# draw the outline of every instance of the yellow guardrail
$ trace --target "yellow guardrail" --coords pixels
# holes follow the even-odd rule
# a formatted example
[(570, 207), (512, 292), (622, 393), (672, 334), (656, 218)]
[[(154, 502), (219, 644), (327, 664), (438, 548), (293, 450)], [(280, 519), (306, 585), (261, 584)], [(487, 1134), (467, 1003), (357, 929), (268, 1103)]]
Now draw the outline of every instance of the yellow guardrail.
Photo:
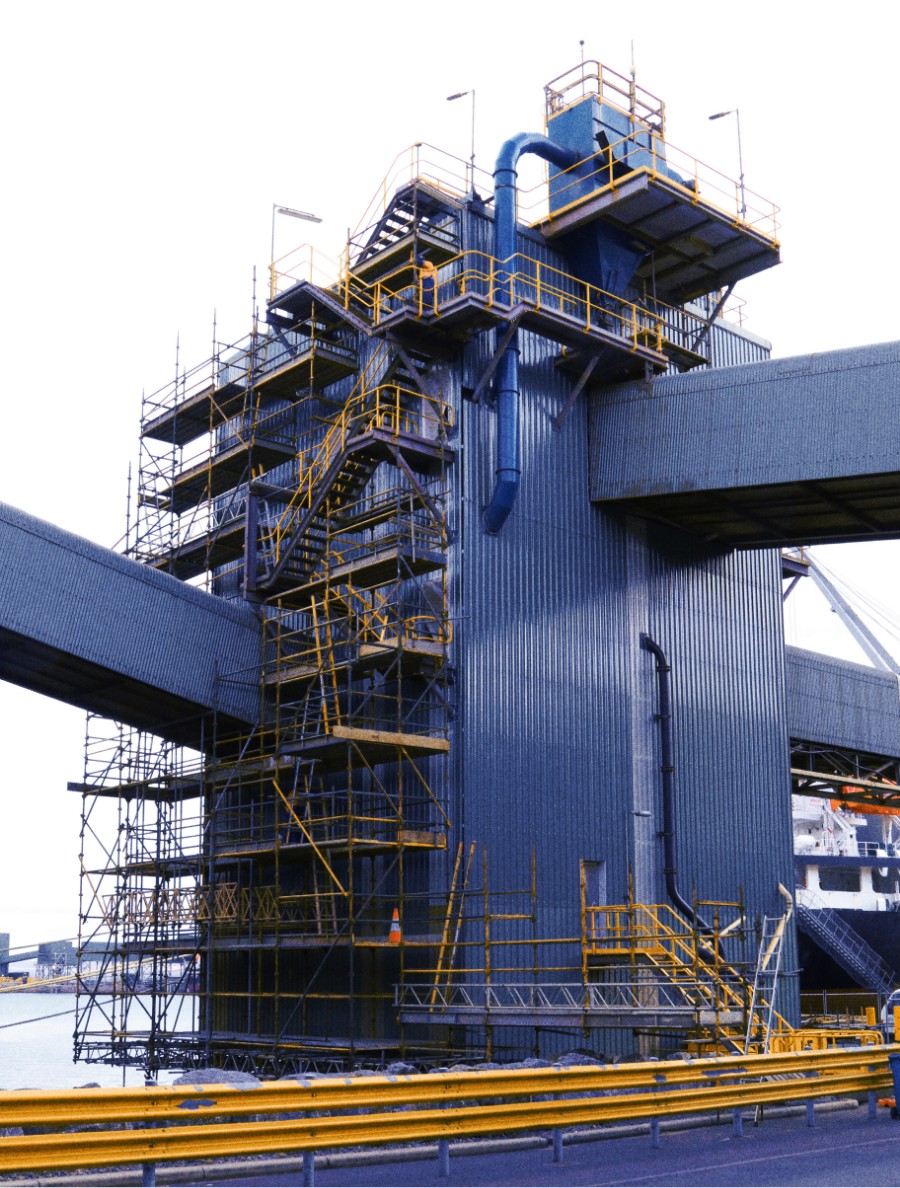
[[(630, 905), (587, 905), (583, 908), (584, 920), (583, 944), (585, 956), (616, 955), (645, 957), (659, 968), (668, 971), (676, 980), (679, 975), (692, 974), (701, 965), (713, 977), (719, 1004), (743, 1009), (749, 1004), (750, 986), (746, 978), (725, 959), (720, 949), (720, 941), (727, 929), (713, 937), (693, 931), (684, 919), (668, 904), (652, 905), (634, 904)], [(775, 1011), (778, 1025), (788, 1031), (788, 1023)], [(718, 905), (735, 909), (738, 905)]]
[(443, 263), (438, 269), (433, 296), (426, 295), (418, 278), (411, 283), (408, 263), (370, 283), (349, 272), (344, 280), (349, 300), (362, 306), (376, 327), (402, 307), (412, 308), (417, 315), (434, 314), (439, 317), (450, 311), (461, 298), (475, 298), (487, 308), (503, 312), (520, 305), (551, 317), (564, 318), (588, 332), (599, 325), (624, 338), (659, 350), (663, 335), (663, 318), (625, 299), (579, 279), (568, 272), (518, 253), (503, 261), (483, 252), (470, 249)]
[(589, 181), (594, 183), (590, 198), (615, 191), (626, 182), (642, 174), (663, 183), (693, 205), (703, 204), (725, 215), (735, 227), (750, 228), (774, 246), (778, 245), (780, 209), (776, 204), (749, 189), (741, 180), (729, 177), (656, 135), (646, 135), (646, 143), (641, 143), (633, 136), (623, 137), (567, 169), (554, 174), (556, 207), (550, 212), (546, 182), (517, 193), (517, 215), (520, 221), (534, 225), (556, 219), (585, 200)]
[(395, 384), (383, 384), (373, 388), (359, 386), (359, 390), (349, 399), (331, 423), (322, 441), (298, 455), (298, 477), (294, 493), (288, 506), (271, 528), (260, 533), (264, 551), (271, 550), (274, 560), (280, 560), (282, 549), (291, 536), (297, 520), (312, 504), (319, 483), (333, 461), (340, 454), (351, 438), (375, 430), (382, 430), (394, 435), (401, 434), (417, 435), (442, 440), (453, 423), (453, 409), (444, 402)]
[[(648, 1119), (868, 1092), (872, 1109), (876, 1094), (892, 1086), (888, 1054), (900, 1051), (900, 1045), (880, 1048), (657, 1062), (628, 1065), (358, 1078), (326, 1078), (266, 1084), (253, 1089), (223, 1085), (135, 1089), (11, 1092), (0, 1095), (0, 1127), (40, 1127), (52, 1132), (0, 1137), (0, 1172), (71, 1169), (341, 1148), (527, 1131), (632, 1119)], [(73, 1125), (108, 1128), (68, 1131)], [(111, 1129), (126, 1122), (136, 1129)]]

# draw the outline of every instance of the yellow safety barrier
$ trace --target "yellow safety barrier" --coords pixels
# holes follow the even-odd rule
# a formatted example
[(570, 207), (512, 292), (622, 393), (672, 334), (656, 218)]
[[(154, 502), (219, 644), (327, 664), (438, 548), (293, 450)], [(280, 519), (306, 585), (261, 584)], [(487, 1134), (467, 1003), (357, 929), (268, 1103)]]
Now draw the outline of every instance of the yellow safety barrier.
[(17, 1091), (0, 1095), (0, 1127), (58, 1128), (130, 1123), (139, 1129), (109, 1129), (11, 1136), (0, 1139), (0, 1172), (72, 1169), (326, 1149), (455, 1138), (667, 1116), (866, 1093), (873, 1108), (876, 1093), (892, 1086), (888, 1054), (900, 1051), (900, 1045), (878, 1048), (656, 1062), (627, 1065), (360, 1078), (324, 1078), (267, 1084), (253, 1089), (223, 1085), (111, 1090)]

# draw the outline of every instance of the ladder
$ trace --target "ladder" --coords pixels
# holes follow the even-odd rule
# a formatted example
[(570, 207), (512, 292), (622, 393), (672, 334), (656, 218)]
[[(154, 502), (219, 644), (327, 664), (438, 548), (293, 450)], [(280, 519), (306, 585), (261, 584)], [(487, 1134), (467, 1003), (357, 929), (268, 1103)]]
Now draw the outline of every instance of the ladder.
[(775, 1010), (775, 997), (780, 970), (784, 936), (787, 916), (779, 917), (765, 916), (763, 920), (761, 937), (744, 1042), (744, 1054), (749, 1053), (752, 1044), (762, 1042), (761, 1053), (768, 1053)]

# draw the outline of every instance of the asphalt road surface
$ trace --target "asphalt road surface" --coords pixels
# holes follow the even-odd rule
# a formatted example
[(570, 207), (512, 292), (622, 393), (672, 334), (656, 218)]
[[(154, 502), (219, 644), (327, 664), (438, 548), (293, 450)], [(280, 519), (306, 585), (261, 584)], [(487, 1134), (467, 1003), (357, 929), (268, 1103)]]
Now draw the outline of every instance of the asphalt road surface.
[[(566, 1145), (561, 1163), (554, 1165), (550, 1149), (451, 1157), (449, 1178), (439, 1178), (437, 1159), (342, 1168), (316, 1167), (316, 1188), (336, 1186), (434, 1186), (440, 1188), (517, 1185), (564, 1186), (573, 1185), (700, 1186), (880, 1185), (900, 1187), (900, 1122), (891, 1121), (887, 1109), (879, 1109), (876, 1120), (869, 1120), (865, 1106), (855, 1110), (817, 1114), (815, 1127), (808, 1127), (804, 1116), (763, 1120), (758, 1128), (745, 1121), (743, 1137), (733, 1137), (730, 1125), (661, 1133), (659, 1149), (653, 1149), (648, 1135)], [(301, 1185), (302, 1177), (298, 1174), (202, 1183), (228, 1185)]]

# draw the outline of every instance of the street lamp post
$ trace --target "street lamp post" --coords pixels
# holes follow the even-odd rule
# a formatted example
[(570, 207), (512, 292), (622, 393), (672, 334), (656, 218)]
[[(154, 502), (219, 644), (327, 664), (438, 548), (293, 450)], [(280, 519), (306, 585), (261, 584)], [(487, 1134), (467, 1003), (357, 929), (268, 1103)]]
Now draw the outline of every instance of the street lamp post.
[(322, 219), (316, 215), (279, 204), (273, 203), (272, 210), (270, 252), (270, 300), (275, 297), (275, 223), (277, 214), (283, 215), (314, 223), (321, 223)]
[(463, 98), (467, 96), (471, 96), (471, 151), (469, 168), (470, 172), (470, 189), (474, 194), (475, 188), (474, 174), (475, 162), (475, 88), (468, 90), (452, 94), (447, 97), (447, 101), (454, 101)]
[(741, 204), (741, 215), (742, 219), (746, 219), (746, 205), (742, 151), (739, 109), (735, 108), (720, 112), (715, 113), (709, 116), (709, 120), (716, 120), (734, 114), (736, 118), (740, 175), (739, 181)]

